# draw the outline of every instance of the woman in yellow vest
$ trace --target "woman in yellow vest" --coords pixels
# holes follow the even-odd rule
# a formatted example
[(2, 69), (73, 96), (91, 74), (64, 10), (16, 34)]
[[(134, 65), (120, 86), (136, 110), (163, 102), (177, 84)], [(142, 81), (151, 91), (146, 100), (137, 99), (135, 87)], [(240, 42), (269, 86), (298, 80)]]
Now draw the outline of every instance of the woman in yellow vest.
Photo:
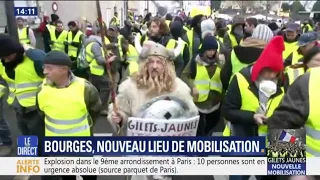
[[(44, 60), (44, 74), (46, 75), (46, 79), (43, 83), (37, 97), (37, 106), (44, 116), (45, 128), (45, 136), (48, 137), (57, 136), (68, 137), (86, 137), (93, 136), (92, 128), (98, 117), (101, 106), (101, 101), (97, 89), (90, 83), (84, 79), (75, 76), (70, 70), (72, 63), (71, 59), (65, 53), (58, 51), (51, 51), (46, 56)], [(95, 176), (82, 176), (83, 180), (94, 180), (98, 178)], [(62, 177), (62, 180), (68, 178)]]
[(200, 119), (198, 127), (197, 136), (203, 136), (210, 135), (211, 130), (217, 125), (220, 120), (220, 104), (223, 98), (223, 92), (221, 80), (220, 75), (221, 70), (219, 62), (218, 43), (214, 36), (209, 35), (204, 37), (203, 44), (199, 50), (199, 54), (192, 60), (188, 64), (183, 71), (182, 78), (188, 85), (192, 90), (194, 101), (197, 106), (200, 113)]
[(270, 41), (254, 65), (244, 68), (234, 75), (227, 90), (227, 93), (224, 99), (224, 104), (222, 108), (223, 117), (231, 123), (231, 136), (266, 136), (268, 131), (267, 130), (266, 122), (280, 102), (284, 93), (283, 89), (278, 84), (279, 76), (284, 68), (283, 66), (282, 53), (284, 49), (283, 44), (283, 39), (281, 36), (277, 36)]

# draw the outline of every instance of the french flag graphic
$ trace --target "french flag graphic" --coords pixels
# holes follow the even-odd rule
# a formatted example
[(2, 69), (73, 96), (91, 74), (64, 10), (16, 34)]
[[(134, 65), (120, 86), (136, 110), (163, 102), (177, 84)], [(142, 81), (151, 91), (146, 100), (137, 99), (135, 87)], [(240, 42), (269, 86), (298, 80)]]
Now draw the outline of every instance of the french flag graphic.
[(295, 142), (297, 138), (294, 136), (290, 134), (284, 130), (282, 130), (280, 136), (279, 135), (279, 140), (287, 142), (295, 143)]

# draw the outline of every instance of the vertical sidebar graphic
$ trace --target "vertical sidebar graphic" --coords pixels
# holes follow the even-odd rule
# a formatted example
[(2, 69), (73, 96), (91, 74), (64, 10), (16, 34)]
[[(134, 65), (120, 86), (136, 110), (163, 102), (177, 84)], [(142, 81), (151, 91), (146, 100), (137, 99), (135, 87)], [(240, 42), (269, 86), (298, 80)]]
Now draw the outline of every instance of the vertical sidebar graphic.
[(267, 172), (268, 175), (306, 175), (306, 154), (305, 150), (306, 142), (306, 134), (305, 129), (275, 129), (269, 130), (268, 137), (269, 145), (267, 148), (268, 165)]

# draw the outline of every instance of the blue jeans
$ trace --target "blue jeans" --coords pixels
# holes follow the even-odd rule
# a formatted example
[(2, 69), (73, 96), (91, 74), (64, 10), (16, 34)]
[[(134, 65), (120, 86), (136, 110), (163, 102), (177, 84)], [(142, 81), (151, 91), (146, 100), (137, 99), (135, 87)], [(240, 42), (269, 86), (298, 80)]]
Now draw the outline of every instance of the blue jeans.
[(0, 143), (4, 145), (12, 145), (12, 142), (11, 135), (8, 123), (4, 117), (4, 110), (2, 98), (0, 98)]

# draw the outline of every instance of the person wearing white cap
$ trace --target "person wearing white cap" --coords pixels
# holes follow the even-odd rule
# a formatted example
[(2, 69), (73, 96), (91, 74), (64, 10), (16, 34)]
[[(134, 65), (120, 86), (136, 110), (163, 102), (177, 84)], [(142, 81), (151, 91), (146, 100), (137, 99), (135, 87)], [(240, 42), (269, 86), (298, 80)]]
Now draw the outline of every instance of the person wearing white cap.
[(160, 44), (148, 40), (144, 45), (139, 56), (139, 71), (131, 77), (120, 84), (119, 91), (116, 99), (118, 110), (114, 110), (112, 105), (109, 106), (108, 120), (110, 121), (115, 130), (118, 130), (116, 125), (120, 125), (121, 135), (126, 135), (126, 132), (128, 117), (137, 117), (138, 110), (146, 103), (153, 98), (163, 95), (169, 95), (182, 98), (183, 101), (187, 104), (189, 111), (197, 114), (198, 112), (197, 108), (193, 102), (190, 88), (180, 79), (175, 74), (173, 61), (177, 55), (181, 52), (177, 50), (175, 51), (169, 50)]

